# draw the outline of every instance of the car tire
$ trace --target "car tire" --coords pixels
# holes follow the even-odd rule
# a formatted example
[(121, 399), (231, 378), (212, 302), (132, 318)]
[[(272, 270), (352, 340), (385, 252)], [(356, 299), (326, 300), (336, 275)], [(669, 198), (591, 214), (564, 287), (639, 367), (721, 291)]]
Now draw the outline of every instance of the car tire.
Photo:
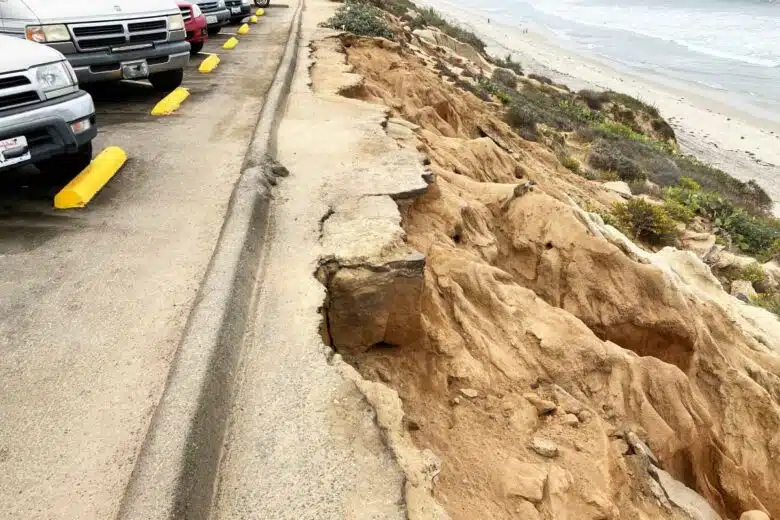
[(270, 0), (255, 0), (255, 4), (257, 7), (264, 8), (269, 6), (270, 4)]
[(76, 153), (59, 155), (43, 161), (36, 165), (39, 170), (45, 175), (54, 177), (59, 180), (69, 181), (84, 170), (91, 163), (93, 151), (92, 143), (89, 142), (79, 147)]
[(215, 36), (220, 33), (221, 29), (220, 25), (216, 27), (209, 27), (208, 30), (208, 34), (211, 36)]
[(190, 51), (191, 55), (195, 55), (199, 53), (203, 48), (204, 46), (204, 42), (192, 42)]
[(156, 90), (161, 91), (170, 92), (177, 88), (182, 84), (184, 76), (184, 69), (176, 69), (156, 73), (149, 75), (149, 81)]

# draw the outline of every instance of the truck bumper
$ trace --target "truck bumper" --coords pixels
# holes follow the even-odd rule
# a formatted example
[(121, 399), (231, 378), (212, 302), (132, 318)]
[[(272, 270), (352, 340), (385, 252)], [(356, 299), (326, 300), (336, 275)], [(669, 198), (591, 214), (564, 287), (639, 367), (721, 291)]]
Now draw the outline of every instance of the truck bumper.
[[(76, 152), (80, 147), (94, 139), (97, 134), (97, 127), (95, 123), (94, 105), (91, 97), (87, 92), (80, 91), (41, 103), (34, 108), (22, 107), (0, 113), (0, 140), (23, 136), (26, 137), (31, 158), (8, 167), (0, 167), (0, 171), (29, 164), (34, 164), (58, 155)], [(78, 133), (74, 132), (71, 125), (89, 118), (91, 124), (88, 130)]]
[[(208, 28), (221, 27), (227, 24), (230, 20), (230, 10), (226, 8), (222, 10), (206, 12), (203, 13), (210, 22), (208, 24)], [(216, 21), (212, 20), (216, 19)]]
[(240, 8), (240, 13), (233, 13), (231, 9), (231, 22), (235, 22), (241, 20), (246, 17), (249, 16), (251, 9), (249, 5), (242, 5)]
[(74, 69), (80, 83), (85, 83), (105, 81), (115, 81), (123, 79), (122, 74), (122, 65), (131, 62), (147, 61), (150, 74), (170, 70), (185, 68), (189, 61), (190, 44), (183, 40), (179, 41), (155, 45), (154, 47), (123, 52), (114, 53), (106, 51), (81, 53), (67, 53), (66, 57)]

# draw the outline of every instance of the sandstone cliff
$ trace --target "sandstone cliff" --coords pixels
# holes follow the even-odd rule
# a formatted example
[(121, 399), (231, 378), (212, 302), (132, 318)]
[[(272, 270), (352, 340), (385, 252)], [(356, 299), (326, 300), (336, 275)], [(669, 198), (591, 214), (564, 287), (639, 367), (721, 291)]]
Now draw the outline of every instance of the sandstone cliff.
[[(758, 510), (780, 518), (780, 378), (780, 328), (775, 316), (730, 297), (697, 255), (668, 248), (655, 252), (641, 249), (584, 207), (613, 201), (614, 193), (565, 169), (546, 143), (523, 140), (504, 123), (497, 107), (443, 80), (434, 69), (438, 57), (420, 41), (408, 45), (346, 35), (329, 38), (314, 51), (324, 60), (342, 52), (351, 72), (331, 75), (313, 71), (314, 87), (329, 88), (347, 97), (388, 107), (387, 133), (397, 140), (399, 153), (419, 153), (427, 168), (428, 190), (398, 200), (402, 221), (384, 250), (374, 252), (381, 261), (337, 255), (324, 260), (318, 274), (330, 293), (324, 310), (326, 341), (365, 377), (397, 391), (405, 414), (400, 435), (440, 459), (429, 492), (452, 519), (505, 518), (581, 519), (738, 518), (743, 511)], [(326, 241), (345, 224), (326, 221)]]

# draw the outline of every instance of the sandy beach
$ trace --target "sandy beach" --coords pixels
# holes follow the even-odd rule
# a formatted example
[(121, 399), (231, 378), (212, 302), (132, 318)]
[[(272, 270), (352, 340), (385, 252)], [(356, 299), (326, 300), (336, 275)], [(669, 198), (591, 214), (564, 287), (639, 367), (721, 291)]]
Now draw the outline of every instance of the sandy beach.
[(575, 89), (595, 88), (619, 91), (639, 98), (656, 106), (675, 129), (683, 152), (693, 154), (742, 180), (755, 179), (775, 201), (775, 213), (780, 215), (780, 122), (768, 118), (759, 118), (736, 106), (696, 85), (661, 77), (648, 77), (635, 72), (618, 70), (617, 66), (602, 59), (572, 50), (555, 41), (555, 35), (543, 33), (539, 28), (508, 25), (487, 17), (488, 13), (463, 9), (460, 5), (441, 0), (424, 2), (446, 16), (471, 29), (484, 39), (491, 54), (501, 56), (511, 53), (516, 61), (522, 63), (526, 71), (544, 74)]

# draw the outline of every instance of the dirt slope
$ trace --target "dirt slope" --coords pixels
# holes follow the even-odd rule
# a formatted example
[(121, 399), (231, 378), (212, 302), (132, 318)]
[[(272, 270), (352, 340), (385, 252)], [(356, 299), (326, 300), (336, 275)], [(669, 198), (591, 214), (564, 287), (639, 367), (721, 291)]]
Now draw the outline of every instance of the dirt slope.
[[(441, 80), (420, 50), (376, 40), (343, 37), (348, 62), (361, 77), (343, 94), (390, 107), (391, 115), (413, 123), (414, 135), (398, 131), (400, 145), (424, 151), (436, 179), (421, 198), (402, 208), (407, 243), (426, 256), (418, 318), (393, 321), (383, 329), (386, 338), (404, 338), (361, 345), (332, 345), (367, 378), (384, 382), (399, 392), (407, 417), (405, 426), (418, 447), (431, 449), (443, 462), (432, 493), (453, 518), (636, 519), (648, 518), (738, 518), (742, 511), (756, 509), (780, 516), (780, 498), (775, 491), (780, 475), (780, 358), (770, 340), (777, 330), (754, 334), (738, 310), (706, 294), (674, 267), (659, 269), (670, 258), (645, 254), (601, 232), (607, 229), (586, 219), (574, 203), (609, 200), (598, 185), (566, 171), (543, 145), (525, 141), (511, 132), (491, 105)], [(332, 329), (356, 327), (356, 321), (343, 315), (329, 323)], [(778, 325), (775, 319), (762, 316), (764, 324)], [(679, 487), (660, 468), (689, 488)], [(702, 494), (714, 511), (691, 490)], [(712, 275), (698, 274), (708, 284)]]

